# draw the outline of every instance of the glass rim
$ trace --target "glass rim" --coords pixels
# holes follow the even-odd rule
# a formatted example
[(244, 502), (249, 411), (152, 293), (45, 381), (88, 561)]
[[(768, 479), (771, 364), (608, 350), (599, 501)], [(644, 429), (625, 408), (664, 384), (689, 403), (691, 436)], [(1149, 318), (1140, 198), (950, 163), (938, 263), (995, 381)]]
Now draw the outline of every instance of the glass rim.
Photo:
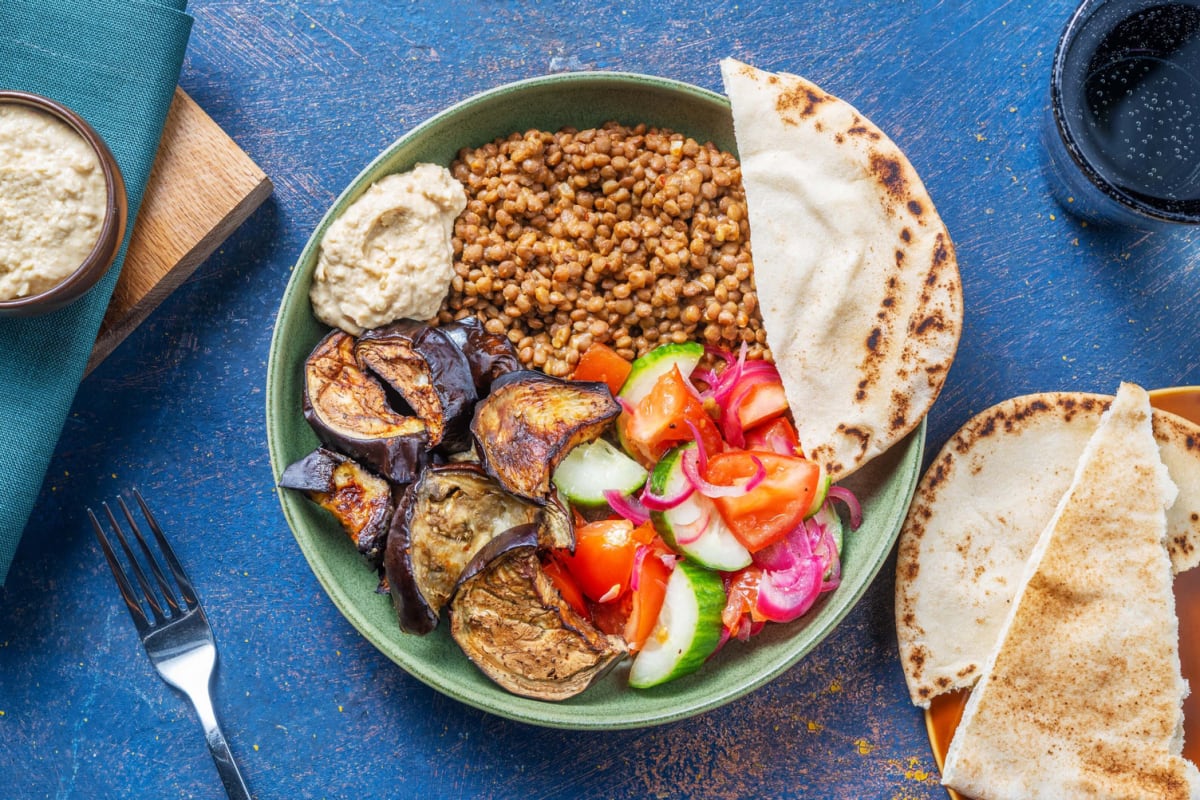
[[(1153, 221), (1186, 224), (1200, 224), (1200, 201), (1194, 201), (1198, 208), (1193, 212), (1171, 210), (1137, 196), (1121, 188), (1103, 175), (1084, 154), (1066, 118), (1062, 90), (1063, 76), (1068, 55), (1079, 33), (1100, 7), (1113, 0), (1083, 0), (1069, 19), (1058, 40), (1053, 57), (1050, 84), (1050, 105), (1056, 131), (1069, 157), (1091, 185), (1127, 210)], [(1165, 4), (1178, 0), (1147, 0), (1146, 6)]]

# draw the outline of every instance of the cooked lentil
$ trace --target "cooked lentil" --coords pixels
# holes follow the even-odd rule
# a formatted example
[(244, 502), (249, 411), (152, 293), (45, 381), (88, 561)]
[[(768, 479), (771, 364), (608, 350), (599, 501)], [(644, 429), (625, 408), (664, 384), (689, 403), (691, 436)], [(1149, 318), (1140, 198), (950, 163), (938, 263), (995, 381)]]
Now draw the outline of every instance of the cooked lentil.
[(602, 341), (630, 360), (665, 342), (694, 340), (732, 348), (747, 342), (749, 357), (770, 358), (753, 283), (748, 223), (739, 165), (734, 156), (670, 130), (609, 123), (598, 129), (518, 132), (478, 148), (461, 150), (450, 171), (466, 188), (469, 203), (455, 223), (453, 243), (455, 278), (438, 317), (443, 323), (475, 313), (490, 331), (507, 333), (523, 363), (557, 376), (568, 376), (586, 347)]

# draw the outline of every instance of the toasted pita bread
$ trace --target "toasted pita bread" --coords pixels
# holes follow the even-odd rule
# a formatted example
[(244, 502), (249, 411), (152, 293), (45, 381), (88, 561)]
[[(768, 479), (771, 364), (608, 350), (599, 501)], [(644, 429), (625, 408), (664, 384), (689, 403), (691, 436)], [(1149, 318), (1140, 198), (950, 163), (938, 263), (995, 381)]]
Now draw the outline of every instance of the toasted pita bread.
[(941, 390), (963, 326), (960, 280), (952, 242), (920, 178), (895, 143), (851, 106), (798, 76), (765, 72), (731, 59), (720, 62), (731, 105), (751, 230), (756, 290), (767, 336), (806, 454), (823, 464), (835, 480), (845, 477), (916, 427)]
[(1039, 798), (1146, 798), (1187, 800), (1200, 797), (1200, 772), (1182, 757), (1182, 702), (1188, 687), (1181, 675), (1171, 567), (1165, 548), (1166, 510), (1177, 494), (1162, 462), (1152, 430), (1148, 396), (1140, 387), (1124, 383), (1081, 457), (1070, 486), (1036, 544), (999, 639), (968, 702), (944, 762), (943, 784), (981, 800), (1035, 800)]
[[(1033, 547), (1069, 484), (1078, 460), (1113, 397), (1086, 393), (1043, 393), (1009, 399), (973, 417), (948, 441), (923, 476), (901, 531), (898, 548), (895, 611), (900, 654), (912, 702), (925, 708), (936, 695), (973, 685), (995, 642)], [(1171, 477), (1180, 489), (1180, 497), (1168, 512), (1169, 548), (1174, 569), (1179, 572), (1200, 563), (1200, 426), (1166, 412), (1154, 411), (1152, 428)]]

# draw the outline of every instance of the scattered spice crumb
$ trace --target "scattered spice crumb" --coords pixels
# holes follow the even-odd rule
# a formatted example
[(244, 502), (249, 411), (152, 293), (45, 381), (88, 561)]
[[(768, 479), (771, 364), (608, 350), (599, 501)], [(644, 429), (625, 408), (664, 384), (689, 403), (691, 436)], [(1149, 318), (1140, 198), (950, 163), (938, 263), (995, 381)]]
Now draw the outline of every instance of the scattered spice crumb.
[(806, 722), (808, 731), (815, 733), (819, 732), (823, 730), (823, 726), (818, 722), (814, 720), (810, 720)]
[(259, 751), (259, 745), (257, 744), (253, 744), (252, 746), (254, 751)]
[(922, 782), (927, 781), (930, 777), (930, 773), (920, 767), (921, 763), (919, 758), (915, 757), (909, 757), (908, 766), (905, 772), (905, 777), (908, 779)]
[(876, 748), (866, 740), (860, 738), (854, 742), (858, 753), (861, 755), (868, 755)]

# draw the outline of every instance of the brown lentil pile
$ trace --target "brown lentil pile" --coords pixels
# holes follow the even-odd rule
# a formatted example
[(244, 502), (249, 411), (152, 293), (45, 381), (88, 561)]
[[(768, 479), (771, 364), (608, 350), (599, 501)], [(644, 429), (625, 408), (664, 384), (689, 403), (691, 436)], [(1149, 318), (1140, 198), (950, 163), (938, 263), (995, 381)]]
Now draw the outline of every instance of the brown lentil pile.
[(746, 341), (750, 357), (769, 358), (753, 283), (746, 204), (736, 157), (669, 130), (608, 124), (599, 129), (519, 132), (476, 149), (463, 149), (449, 169), (466, 188), (469, 203), (454, 225), (455, 277), (438, 319), (443, 323), (475, 313), (490, 332), (508, 334), (524, 364), (557, 376), (567, 376), (592, 342), (607, 343), (628, 360), (662, 343), (693, 340), (734, 348)]

